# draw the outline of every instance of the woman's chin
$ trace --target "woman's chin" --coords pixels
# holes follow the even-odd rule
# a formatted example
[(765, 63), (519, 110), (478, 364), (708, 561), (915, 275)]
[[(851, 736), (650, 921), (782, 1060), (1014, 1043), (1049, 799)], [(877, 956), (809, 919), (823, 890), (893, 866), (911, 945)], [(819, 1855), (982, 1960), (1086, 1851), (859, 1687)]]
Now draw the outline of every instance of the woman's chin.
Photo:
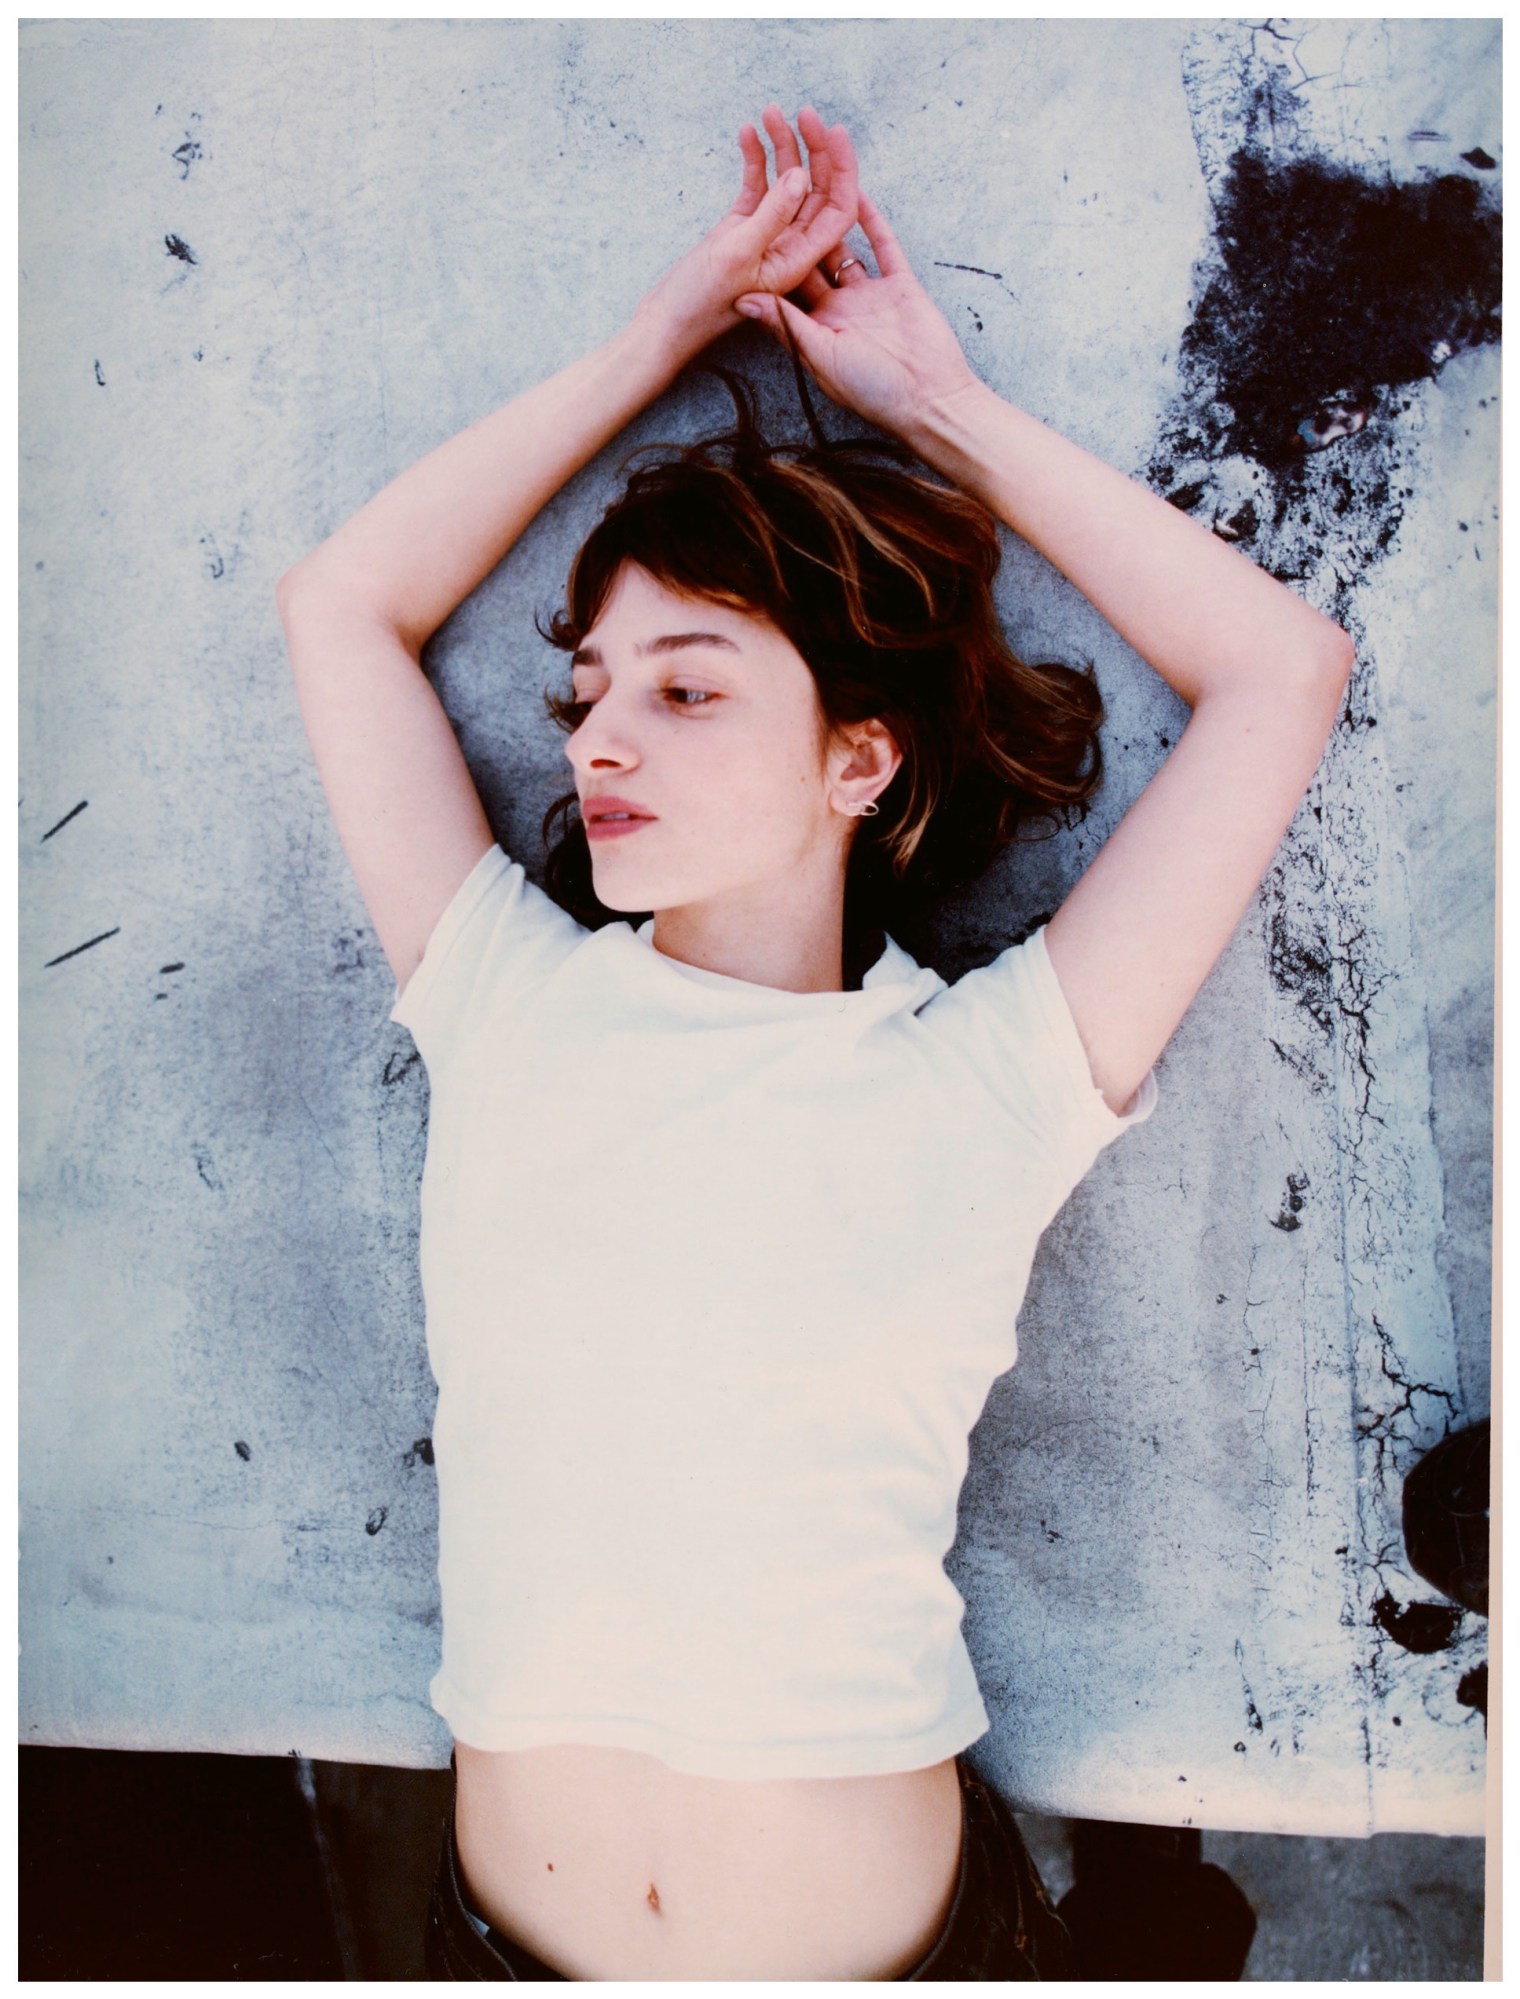
[(653, 883), (636, 880), (634, 870), (593, 866), (592, 883), (595, 895), (603, 907), (616, 912), (631, 914), (648, 912), (658, 906), (652, 897)]

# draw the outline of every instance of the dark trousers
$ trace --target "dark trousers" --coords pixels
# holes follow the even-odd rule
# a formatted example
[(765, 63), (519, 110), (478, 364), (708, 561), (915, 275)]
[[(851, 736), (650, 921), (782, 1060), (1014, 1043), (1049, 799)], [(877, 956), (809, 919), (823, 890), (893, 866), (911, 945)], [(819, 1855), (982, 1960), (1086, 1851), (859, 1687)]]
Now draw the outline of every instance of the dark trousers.
[[(952, 1905), (943, 1929), (923, 1959), (902, 1977), (911, 1980), (1060, 1980), (1071, 1978), (1071, 1945), (1064, 1926), (1052, 1908), (1008, 1806), (957, 1757), (963, 1824), (958, 1873)], [(434, 1980), (543, 1980), (563, 1977), (492, 1927), (482, 1931), (464, 1896), (451, 1811), (445, 1830), (428, 1913), (425, 1947), (428, 1972)]]

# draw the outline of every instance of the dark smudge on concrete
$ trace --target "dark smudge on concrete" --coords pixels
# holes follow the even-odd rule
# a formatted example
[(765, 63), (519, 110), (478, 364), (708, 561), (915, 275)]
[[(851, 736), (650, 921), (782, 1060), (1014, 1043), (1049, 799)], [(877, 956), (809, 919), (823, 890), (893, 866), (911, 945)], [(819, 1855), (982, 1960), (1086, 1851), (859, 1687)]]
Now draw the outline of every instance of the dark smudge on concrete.
[(1285, 470), (1304, 454), (1303, 425), (1332, 403), (1365, 411), (1383, 392), (1432, 378), (1451, 354), (1499, 337), (1500, 220), (1477, 183), (1459, 174), (1401, 185), (1367, 179), (1345, 167), (1306, 157), (1280, 162), (1244, 150), (1236, 154), (1216, 223), (1217, 263), (1183, 339), (1184, 362), (1207, 370), (1230, 414), (1217, 423), (1220, 446)]
[(1463, 1614), (1460, 1608), (1453, 1605), (1419, 1602), (1401, 1605), (1385, 1590), (1372, 1604), (1373, 1615), (1378, 1625), (1397, 1643), (1410, 1652), (1428, 1654), (1448, 1649), (1453, 1642)]
[(1198, 273), (1194, 309), (1180, 348), (1181, 386), (1148, 467), (1150, 480), (1171, 501), (1250, 553), (1282, 581), (1332, 583), (1333, 610), (1392, 543), (1409, 496), (1396, 422), (1418, 384), (1433, 379), (1454, 355), (1499, 339), (1501, 217), (1490, 187), (1463, 173), (1392, 183), (1293, 148), (1296, 107), (1261, 83), (1249, 94), (1243, 124), (1246, 136), (1214, 188), (1215, 238)]

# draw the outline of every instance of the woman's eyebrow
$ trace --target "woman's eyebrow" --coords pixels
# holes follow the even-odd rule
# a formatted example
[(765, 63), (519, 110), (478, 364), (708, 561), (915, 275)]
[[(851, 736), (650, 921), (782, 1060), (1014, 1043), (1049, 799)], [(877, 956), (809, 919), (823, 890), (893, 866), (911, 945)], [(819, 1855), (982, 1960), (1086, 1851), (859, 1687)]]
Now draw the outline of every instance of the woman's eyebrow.
[[(742, 650), (736, 642), (721, 634), (710, 632), (687, 632), (661, 635), (645, 644), (634, 646), (635, 653), (645, 655), (669, 653), (692, 647), (704, 646), (723, 649), (737, 653)], [(601, 666), (603, 662), (601, 652), (595, 645), (579, 646), (572, 656), (570, 666)]]

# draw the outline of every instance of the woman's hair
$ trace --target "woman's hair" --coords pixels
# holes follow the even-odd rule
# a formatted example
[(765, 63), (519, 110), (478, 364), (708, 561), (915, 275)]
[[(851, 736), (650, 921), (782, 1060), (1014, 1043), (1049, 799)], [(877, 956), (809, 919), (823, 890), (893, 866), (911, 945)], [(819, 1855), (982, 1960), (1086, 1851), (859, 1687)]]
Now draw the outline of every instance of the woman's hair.
[[(637, 467), (575, 556), (562, 609), (540, 631), (553, 645), (572, 653), (595, 623), (623, 563), (635, 563), (669, 590), (766, 617), (794, 646), (814, 675), (823, 729), (877, 719), (889, 729), (903, 758), (873, 817), (857, 820), (846, 880), (845, 947), (884, 928), (908, 940), (933, 902), (974, 882), (1032, 818), (1085, 809), (1101, 778), (1101, 698), (1090, 668), (1021, 662), (1004, 639), (991, 593), (1001, 553), (994, 519), (978, 502), (925, 476), (906, 447), (886, 439), (824, 437), (799, 370), (798, 382), (814, 437), (808, 444), (772, 445), (761, 434), (747, 384), (716, 368), (736, 404), (734, 429), (688, 445), (647, 445), (626, 463)], [(593, 894), (589, 848), (572, 791), (545, 815), (549, 892), (592, 927), (614, 916)], [(548, 694), (549, 714), (570, 730), (584, 711), (567, 696)]]

